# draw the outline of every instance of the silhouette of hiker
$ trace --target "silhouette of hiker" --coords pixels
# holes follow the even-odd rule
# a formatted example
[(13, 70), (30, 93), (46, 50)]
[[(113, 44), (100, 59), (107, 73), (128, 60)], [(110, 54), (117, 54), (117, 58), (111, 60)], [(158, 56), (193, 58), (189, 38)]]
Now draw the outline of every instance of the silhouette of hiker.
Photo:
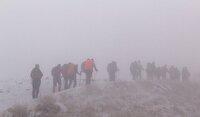
[(33, 90), (32, 91), (32, 97), (33, 99), (38, 98), (39, 91), (42, 77), (43, 77), (43, 73), (41, 72), (39, 64), (37, 64), (36, 64), (34, 69), (33, 67), (33, 70), (31, 72), (32, 86)]
[(120, 71), (119, 70), (117, 66), (117, 64), (114, 60), (113, 62), (109, 63), (107, 67), (107, 70), (109, 74), (109, 80), (111, 81), (115, 81), (116, 79), (116, 72)]

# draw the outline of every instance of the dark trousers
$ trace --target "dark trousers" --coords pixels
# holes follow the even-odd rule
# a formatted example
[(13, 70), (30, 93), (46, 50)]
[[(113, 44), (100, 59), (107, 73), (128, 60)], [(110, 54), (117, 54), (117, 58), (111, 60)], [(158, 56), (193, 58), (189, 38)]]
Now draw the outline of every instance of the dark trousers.
[(92, 71), (87, 71), (86, 74), (86, 85), (90, 85), (91, 83), (92, 75)]
[(71, 88), (72, 83), (73, 85), (73, 87), (74, 89), (77, 85), (77, 80), (76, 75), (75, 77), (71, 77), (69, 80), (69, 88)]
[(132, 76), (133, 80), (137, 80), (138, 78), (138, 77), (137, 73), (132, 73)]
[(109, 73), (109, 80), (111, 81), (115, 81), (116, 79), (116, 73)]
[(141, 80), (142, 80), (142, 73), (140, 71), (138, 74), (138, 79)]
[(65, 80), (64, 87), (65, 91), (67, 89), (69, 89), (69, 79), (70, 78), (66, 77), (63, 79)]
[(56, 92), (56, 88), (58, 84), (58, 91), (61, 91), (61, 87), (62, 83), (61, 81), (61, 77), (53, 77), (53, 92)]
[(39, 91), (41, 82), (41, 79), (32, 79), (32, 86), (33, 88), (32, 93), (32, 97), (33, 99), (38, 98)]

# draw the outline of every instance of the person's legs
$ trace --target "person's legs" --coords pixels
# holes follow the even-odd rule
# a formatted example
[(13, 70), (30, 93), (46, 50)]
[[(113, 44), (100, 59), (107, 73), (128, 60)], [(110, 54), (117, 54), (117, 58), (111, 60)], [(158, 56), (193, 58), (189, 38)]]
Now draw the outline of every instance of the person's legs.
[(86, 85), (89, 85), (89, 74), (90, 73), (86, 72)]
[(75, 88), (77, 85), (77, 79), (78, 78), (74, 77), (74, 84), (73, 88)]
[(110, 73), (110, 81), (115, 81), (115, 73)]
[(112, 81), (112, 76), (110, 72), (109, 75), (109, 81)]
[(116, 81), (116, 73), (113, 73), (113, 81)]
[(91, 84), (92, 72), (87, 72), (86, 75), (86, 85), (87, 85)]
[(69, 87), (70, 89), (73, 82), (73, 78), (71, 76), (69, 79)]
[(86, 74), (87, 78), (86, 76), (86, 85), (89, 85), (89, 78)]
[(57, 80), (54, 76), (53, 78), (53, 93), (55, 93), (56, 92)]
[(89, 72), (88, 76), (89, 74), (88, 78), (89, 76), (89, 84), (91, 84), (92, 76), (92, 72)]
[(136, 74), (134, 73), (131, 75), (133, 76), (133, 80), (136, 80)]
[(140, 71), (139, 76), (139, 80), (142, 80), (142, 73)]
[(39, 91), (41, 82), (41, 80), (37, 80), (36, 89), (36, 95), (35, 93), (36, 97), (34, 98), (38, 98)]
[(135, 80), (138, 80), (138, 73), (135, 73)]
[(59, 78), (57, 80), (58, 86), (58, 90), (60, 93), (62, 84), (61, 78)]
[(35, 93), (36, 89), (36, 85), (35, 80), (32, 80), (32, 97), (33, 99), (36, 98)]
[(63, 78), (65, 79), (65, 84), (64, 88), (65, 90), (68, 89), (68, 78), (67, 77)]
[(134, 74), (131, 74), (133, 79), (134, 81)]

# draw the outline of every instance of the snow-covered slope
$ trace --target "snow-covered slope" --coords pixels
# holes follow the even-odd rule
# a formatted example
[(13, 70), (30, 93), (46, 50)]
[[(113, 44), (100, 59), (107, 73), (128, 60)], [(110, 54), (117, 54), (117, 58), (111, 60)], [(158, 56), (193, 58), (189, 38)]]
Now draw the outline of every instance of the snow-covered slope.
[[(156, 81), (140, 81), (136, 82), (132, 81), (119, 81), (114, 83), (102, 82), (97, 82), (89, 86), (84, 86), (69, 90), (49, 96), (55, 98), (55, 103), (62, 108), (59, 112), (59, 116), (79, 117), (140, 117), (200, 117), (200, 88), (199, 83), (184, 83), (168, 81), (164, 81), (160, 82)], [(30, 109), (34, 112), (34, 106), (29, 101)], [(39, 99), (40, 102), (43, 99)], [(37, 99), (35, 104), (37, 105)]]

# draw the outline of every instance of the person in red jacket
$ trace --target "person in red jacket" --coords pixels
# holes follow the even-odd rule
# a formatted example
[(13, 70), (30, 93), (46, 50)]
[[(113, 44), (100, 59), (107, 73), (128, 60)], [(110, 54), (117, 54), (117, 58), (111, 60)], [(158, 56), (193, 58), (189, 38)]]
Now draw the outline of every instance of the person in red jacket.
[(36, 64), (34, 69), (33, 67), (33, 70), (31, 72), (32, 86), (33, 90), (32, 91), (32, 97), (33, 99), (38, 98), (39, 91), (42, 77), (43, 77), (43, 73), (41, 72), (39, 64), (37, 64)]
[(83, 70), (81, 71), (84, 72), (86, 75), (86, 85), (92, 84), (91, 83), (93, 71), (93, 68), (97, 73), (98, 69), (96, 67), (94, 60), (95, 59), (87, 59), (84, 63), (83, 61), (82, 68)]

